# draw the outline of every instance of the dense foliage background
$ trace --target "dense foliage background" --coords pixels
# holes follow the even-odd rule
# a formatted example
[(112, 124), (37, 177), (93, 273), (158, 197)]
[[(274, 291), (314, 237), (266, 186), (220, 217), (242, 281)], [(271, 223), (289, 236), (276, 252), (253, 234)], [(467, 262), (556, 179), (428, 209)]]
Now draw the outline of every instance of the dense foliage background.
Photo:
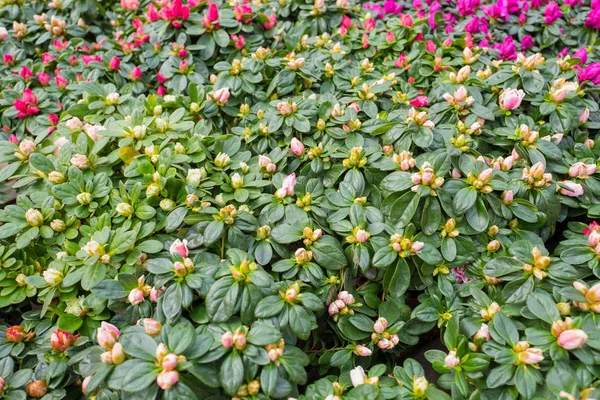
[[(478, 0), (357, 2), (350, 0), (207, 1), (203, 0), (60, 0), (44, 1), (0, 0), (1, 95), (0, 183), (0, 398), (195, 399), (547, 399), (590, 400), (600, 397), (600, 249), (600, 181), (597, 173), (600, 65), (596, 36), (600, 23), (599, 1), (498, 0), (497, 4)], [(430, 338), (440, 337), (444, 350), (419, 351)]]

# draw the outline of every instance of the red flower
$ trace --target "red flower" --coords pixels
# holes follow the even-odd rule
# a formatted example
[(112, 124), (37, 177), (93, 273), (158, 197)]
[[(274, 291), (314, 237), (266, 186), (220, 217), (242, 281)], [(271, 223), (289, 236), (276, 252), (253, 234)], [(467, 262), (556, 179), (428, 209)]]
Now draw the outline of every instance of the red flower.
[(18, 112), (17, 118), (23, 119), (29, 116), (35, 115), (40, 112), (39, 108), (37, 107), (38, 99), (35, 94), (28, 88), (24, 90), (23, 95), (21, 99), (15, 99), (13, 105)]

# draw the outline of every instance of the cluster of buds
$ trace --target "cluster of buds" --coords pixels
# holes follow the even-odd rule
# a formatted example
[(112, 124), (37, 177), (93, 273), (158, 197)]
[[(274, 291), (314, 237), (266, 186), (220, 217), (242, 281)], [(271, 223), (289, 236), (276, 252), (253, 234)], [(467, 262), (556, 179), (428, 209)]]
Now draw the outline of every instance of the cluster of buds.
[(410, 189), (416, 192), (418, 189), (419, 185), (429, 186), (431, 190), (430, 194), (435, 196), (436, 194), (435, 189), (439, 188), (444, 182), (444, 178), (441, 176), (436, 178), (435, 172), (432, 166), (429, 162), (424, 162), (420, 168), (419, 172), (413, 173), (411, 176), (412, 183), (415, 185)]
[(310, 205), (312, 204), (312, 195), (308, 192), (301, 197), (297, 197), (296, 204), (300, 209), (301, 207), (304, 211), (309, 212), (311, 209)]
[(295, 303), (300, 293), (300, 287), (299, 283), (293, 283), (285, 292), (283, 291), (279, 291), (279, 295), (281, 296), (283, 300), (289, 303)]
[(258, 160), (258, 165), (264, 175), (264, 177), (270, 177), (274, 174), (277, 169), (277, 165), (274, 163), (272, 161), (269, 157), (261, 155)]
[(595, 173), (597, 168), (596, 164), (586, 164), (582, 162), (576, 162), (570, 167), (568, 172), (569, 176), (573, 178), (586, 179)]
[(570, 318), (566, 318), (564, 321), (560, 320), (554, 321), (551, 327), (551, 332), (557, 339), (557, 344), (561, 347), (567, 350), (572, 350), (581, 348), (588, 341), (588, 335), (581, 329), (576, 329), (572, 327), (573, 322)]
[(218, 89), (217, 91), (211, 92), (207, 94), (207, 100), (212, 100), (213, 102), (219, 106), (221, 106), (225, 105), (228, 101), (230, 97), (230, 95), (229, 88), (225, 87), (225, 88)]
[(286, 197), (294, 195), (294, 189), (296, 182), (296, 176), (294, 172), (284, 178), (282, 182), (282, 187), (278, 189), (275, 193), (275, 198), (282, 199)]
[(138, 287), (131, 290), (128, 296), (128, 300), (133, 307), (140, 304), (144, 301), (145, 297), (149, 296), (153, 288), (149, 285), (145, 284), (145, 276), (142, 275), (138, 280)]
[(367, 158), (364, 154), (364, 150), (363, 147), (352, 147), (349, 153), (349, 157), (344, 159), (342, 163), (344, 167), (348, 169), (355, 168), (360, 168), (364, 167), (367, 163)]
[(230, 266), (230, 270), (233, 278), (237, 281), (243, 282), (247, 282), (247, 283), (251, 282), (249, 275), (258, 268), (255, 262), (251, 262), (247, 260), (242, 260), (239, 266), (233, 265)]
[(79, 334), (75, 335), (69, 332), (64, 331), (59, 329), (55, 329), (57, 330), (53, 331), (50, 337), (50, 342), (52, 349), (58, 352), (64, 352), (68, 349), (78, 340), (80, 336)]
[(440, 233), (441, 237), (448, 237), (453, 238), (459, 235), (460, 234), (459, 230), (456, 229), (456, 222), (454, 218), (449, 218), (442, 228), (441, 232)]
[(99, 346), (106, 350), (106, 352), (102, 353), (100, 357), (102, 362), (107, 365), (116, 364), (114, 365), (121, 364), (125, 359), (125, 354), (122, 345), (118, 341), (120, 334), (119, 329), (110, 323), (102, 322), (100, 328), (98, 329), (96, 338)]
[(481, 309), (480, 312), (481, 317), (486, 321), (491, 321), (494, 317), (496, 313), (500, 311), (500, 307), (497, 302), (493, 302), (485, 309)]
[(354, 313), (353, 308), (349, 307), (355, 303), (355, 299), (353, 295), (346, 291), (343, 291), (338, 293), (337, 299), (329, 304), (328, 309), (329, 315), (332, 316), (334, 321), (337, 321), (340, 315), (346, 315)]
[[(365, 384), (378, 385), (379, 383), (379, 376), (374, 376), (369, 378), (366, 374), (364, 370), (360, 365), (350, 371), (351, 384), (355, 387)], [(337, 397), (341, 399), (341, 395)], [(334, 386), (334, 393), (335, 391), (335, 384)]]
[(565, 100), (567, 96), (571, 93), (576, 93), (579, 89), (578, 83), (574, 82), (566, 81), (565, 78), (560, 78), (551, 82), (551, 86), (548, 95), (551, 100), (556, 103), (559, 103)]
[(506, 172), (507, 171), (511, 170), (514, 165), (515, 160), (513, 156), (512, 155), (505, 158), (501, 156), (493, 160), (492, 161), (490, 165), (494, 170), (498, 170)]
[(221, 338), (221, 342), (222, 346), (228, 349), (232, 348), (240, 351), (245, 349), (247, 344), (246, 339), (247, 332), (247, 328), (245, 326), (238, 329), (234, 332), (227, 331), (223, 334)]
[(82, 248), (89, 257), (92, 257), (98, 255), (100, 263), (108, 264), (110, 261), (110, 254), (106, 253), (106, 251), (103, 245), (95, 241), (92, 236), (89, 242), (85, 244)]
[(476, 100), (472, 96), (468, 96), (468, 91), (464, 86), (460, 86), (452, 95), (448, 93), (444, 93), (442, 97), (454, 108), (459, 111), (464, 111)]
[(399, 342), (399, 338), (397, 334), (391, 334), (387, 332), (388, 324), (386, 318), (381, 317), (376, 320), (374, 324), (373, 331), (372, 336), (371, 334), (372, 343), (376, 344), (380, 349), (389, 350), (394, 348)]
[(488, 324), (482, 323), (478, 331), (474, 334), (473, 338), (473, 342), (469, 342), (469, 348), (473, 351), (479, 351), (481, 344), (491, 339), (490, 330)]
[(565, 391), (561, 391), (558, 396), (562, 399), (563, 398), (567, 400), (594, 400), (594, 399), (590, 397), (591, 393), (595, 391), (597, 389), (594, 387), (589, 387), (579, 392), (579, 397), (576, 397), (570, 393), (569, 393)]
[(531, 365), (535, 368), (538, 363), (544, 360), (544, 358), (542, 350), (537, 348), (531, 348), (529, 343), (526, 341), (519, 341), (514, 347), (513, 349), (517, 356), (517, 361), (516, 359), (515, 365), (520, 365), (524, 364), (527, 365)]
[(18, 147), (18, 151), (17, 151), (12, 154), (18, 159), (21, 161), (26, 161), (28, 160), (30, 155), (35, 152), (36, 148), (36, 144), (32, 141), (28, 139), (24, 139), (24, 140), (20, 142)]
[(322, 231), (320, 228), (314, 230), (310, 227), (305, 227), (303, 230), (303, 238), (304, 236), (303, 242), (305, 246), (310, 246), (316, 242), (322, 235)]
[(540, 162), (538, 162), (529, 168), (524, 168), (522, 174), (522, 180), (531, 188), (544, 188), (550, 185), (552, 178), (552, 174), (548, 173), (545, 173), (545, 166)]
[(428, 120), (428, 116), (427, 112), (423, 111), (419, 112), (412, 106), (408, 113), (408, 115), (405, 121), (408, 125), (409, 124), (414, 122), (416, 125), (431, 129), (435, 127), (434, 121)]
[(451, 350), (445, 358), (444, 362), (445, 366), (449, 368), (453, 368), (459, 365), (461, 360), (460, 359), (457, 355), (457, 353), (456, 349), (452, 350)]
[(283, 116), (286, 117), (291, 115), (297, 111), (298, 107), (296, 103), (294, 102), (279, 102), (276, 107), (278, 112)]
[(218, 221), (222, 221), (227, 225), (231, 225), (234, 223), (237, 212), (235, 205), (231, 204), (229, 204), (219, 210), (219, 214), (213, 216), (214, 219)]
[(283, 338), (276, 343), (265, 346), (265, 349), (271, 362), (273, 362), (277, 365), (279, 366), (280, 360), (279, 362), (279, 358), (283, 355), (285, 347), (285, 342)]
[(307, 250), (303, 248), (299, 248), (295, 251), (294, 255), (294, 259), (295, 263), (301, 266), (303, 266), (312, 261), (312, 260), (314, 256), (312, 251)]
[(488, 193), (492, 192), (493, 188), (488, 184), (492, 181), (493, 169), (489, 168), (480, 173), (476, 176), (471, 173), (468, 174), (467, 179), (468, 183), (474, 189), (482, 193)]
[(410, 152), (406, 151), (403, 151), (398, 154), (392, 154), (392, 161), (397, 164), (399, 169), (403, 171), (406, 171), (412, 168), (416, 165), (416, 160), (412, 156)]
[[(22, 326), (18, 325), (14, 325), (6, 329), (6, 338), (7, 342), (11, 343), (15, 343), (28, 342), (35, 337), (35, 332), (27, 332)], [(1, 394), (1, 389), (0, 392)]]
[(232, 188), (232, 189), (236, 190), (244, 187), (244, 177), (238, 173), (234, 173), (231, 177), (230, 184)]
[(463, 134), (459, 134), (458, 136), (450, 138), (449, 142), (458, 149), (462, 152), (466, 152), (470, 150), (471, 146), (470, 146), (473, 141), (468, 135)]
[(533, 259), (533, 265), (525, 263), (523, 265), (523, 271), (529, 275), (533, 274), (537, 279), (542, 280), (547, 276), (547, 272), (545, 270), (550, 264), (550, 256), (543, 256), (540, 250), (535, 246), (531, 252)]
[(375, 101), (377, 100), (377, 96), (373, 93), (371, 91), (371, 86), (367, 83), (363, 83), (361, 89), (363, 89), (358, 92), (358, 97), (362, 100), (371, 101)]
[(450, 72), (448, 77), (452, 83), (459, 84), (463, 83), (469, 76), (471, 72), (471, 67), (467, 65), (463, 67), (457, 72)]
[(247, 398), (250, 396), (253, 397), (259, 394), (261, 386), (259, 380), (253, 380), (246, 384), (245, 383), (241, 385), (232, 400), (239, 400)]
[(65, 31), (67, 26), (67, 22), (63, 20), (61, 20), (55, 16), (52, 16), (49, 22), (44, 23), (44, 29), (49, 32), (54, 36), (59, 36), (63, 35)]
[(188, 169), (188, 172), (186, 178), (186, 183), (192, 187), (196, 188), (195, 187), (199, 186), (200, 182), (205, 179), (207, 178), (207, 173), (204, 167), (200, 167), (202, 168), (192, 169)]
[(350, 244), (363, 244), (368, 241), (370, 237), (370, 233), (367, 231), (359, 227), (355, 227), (354, 229), (353, 227), (352, 233), (346, 237), (346, 242)]
[(578, 307), (583, 311), (593, 311), (600, 314), (600, 283), (596, 284), (590, 288), (583, 283), (577, 281), (573, 283), (574, 288), (583, 294), (585, 298), (585, 302), (573, 302), (574, 306)]
[(399, 257), (406, 258), (410, 256), (415, 255), (423, 248), (424, 244), (423, 242), (415, 241), (412, 239), (403, 236), (399, 234), (393, 234), (390, 239), (390, 245), (393, 251), (398, 253)]
[(479, 55), (474, 55), (470, 47), (466, 46), (462, 53), (463, 61), (468, 65), (470, 65), (474, 63), (478, 61)]
[(530, 148), (534, 146), (539, 137), (539, 132), (532, 130), (527, 124), (522, 124), (516, 128), (515, 133), (515, 138), (521, 142), (524, 147), (530, 147)]
[(189, 258), (184, 258), (183, 261), (175, 261), (173, 267), (173, 271), (176, 277), (183, 277), (187, 275), (188, 274), (193, 272), (195, 268), (193, 263), (191, 259)]
[(179, 374), (176, 368), (178, 363), (182, 363), (187, 361), (184, 355), (177, 355), (169, 351), (166, 345), (160, 342), (156, 349), (156, 358), (157, 360), (156, 365), (163, 369), (157, 376), (156, 381), (159, 387), (164, 390), (167, 390), (174, 386), (179, 380)]
[(518, 53), (516, 63), (521, 65), (514, 65), (512, 69), (518, 74), (521, 67), (528, 71), (539, 73), (537, 67), (544, 64), (545, 60), (541, 53), (537, 53), (527, 57), (522, 53)]

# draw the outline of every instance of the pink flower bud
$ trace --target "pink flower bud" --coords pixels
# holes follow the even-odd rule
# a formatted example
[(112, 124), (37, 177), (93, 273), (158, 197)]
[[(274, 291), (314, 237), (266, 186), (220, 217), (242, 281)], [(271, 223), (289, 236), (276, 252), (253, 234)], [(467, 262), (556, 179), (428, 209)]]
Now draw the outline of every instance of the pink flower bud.
[(173, 386), (179, 381), (179, 373), (176, 371), (163, 371), (157, 375), (156, 381), (159, 387), (164, 390), (168, 390)]
[(504, 90), (499, 97), (499, 103), (501, 108), (505, 110), (511, 110), (515, 109), (519, 107), (525, 95), (524, 91), (520, 89), (509, 89)]
[(383, 333), (388, 326), (388, 323), (386, 319), (381, 317), (382, 318), (378, 318), (374, 325), (374, 332), (377, 333)]
[(111, 324), (106, 322), (102, 322), (100, 327), (97, 332), (97, 341), (100, 346), (101, 347), (108, 350), (112, 349), (112, 348), (119, 338), (120, 336), (120, 332), (118, 328)]
[(354, 354), (355, 354), (362, 357), (367, 357), (371, 355), (372, 354), (372, 350), (367, 347), (363, 345), (357, 345), (354, 350)]
[(141, 80), (142, 76), (142, 72), (140, 67), (138, 66), (137, 66), (131, 71), (130, 76), (130, 77), (133, 81), (137, 81)]
[[(83, 394), (87, 394), (86, 391), (87, 391), (87, 387), (89, 384), (92, 378), (92, 376), (88, 376), (83, 380), (82, 385), (82, 392)], [(3, 380), (0, 376), (0, 395), (2, 392), (2, 386)]]
[(116, 342), (114, 346), (111, 351), (111, 360), (113, 364), (117, 365), (122, 363), (125, 359), (125, 354), (121, 343)]
[(395, 41), (396, 39), (394, 33), (390, 31), (388, 31), (386, 35), (386, 41), (387, 43), (391, 43)]
[(338, 293), (338, 299), (343, 301), (346, 305), (350, 305), (355, 303), (355, 299), (353, 295), (346, 291), (341, 291), (343, 292)]
[(63, 352), (70, 348), (81, 335), (73, 335), (72, 333), (68, 332), (58, 329), (52, 332), (50, 339), (50, 343), (54, 351)]
[(211, 3), (209, 6), (206, 16), (207, 20), (211, 22), (214, 22), (219, 20), (219, 11), (218, 7), (215, 3)]
[(163, 358), (169, 353), (167, 346), (163, 343), (160, 343), (157, 347), (155, 351), (155, 355), (158, 361), (161, 362), (162, 362)]
[(230, 96), (229, 88), (222, 88), (213, 93), (213, 99), (216, 103), (221, 104), (226, 104)]
[(290, 147), (292, 153), (297, 156), (301, 156), (304, 154), (305, 150), (303, 143), (298, 140), (298, 139), (294, 137), (291, 142)]
[(339, 313), (339, 309), (336, 304), (337, 303), (333, 302), (329, 304), (328, 308), (328, 312), (330, 315), (334, 315)]
[(544, 357), (541, 349), (533, 348), (529, 348), (524, 351), (519, 353), (519, 360), (523, 363), (529, 365), (536, 364), (543, 361)]
[(479, 174), (478, 179), (479, 180), (485, 183), (487, 183), (491, 180), (493, 171), (493, 169), (489, 168)]
[(356, 232), (355, 236), (358, 243), (365, 243), (369, 238), (369, 233), (362, 229), (360, 229)]
[(237, 350), (243, 350), (246, 346), (246, 337), (244, 333), (240, 332), (236, 332), (233, 337), (234, 341), (234, 345)]
[(187, 240), (183, 239), (185, 240), (176, 239), (170, 247), (170, 252), (172, 256), (178, 255), (184, 258), (186, 258), (188, 255)]
[(514, 196), (513, 192), (510, 190), (506, 191), (504, 191), (501, 196), (505, 205), (509, 205), (513, 202)]
[(128, 296), (128, 299), (131, 305), (134, 306), (141, 304), (144, 300), (144, 292), (141, 290), (137, 288), (131, 290)]
[(445, 358), (444, 362), (446, 367), (450, 368), (454, 368), (460, 364), (460, 360), (456, 355), (456, 350), (453, 350), (449, 352), (449, 353)]
[(226, 348), (230, 348), (233, 347), (233, 333), (228, 331), (224, 333), (221, 338), (221, 342), (222, 346)]
[(567, 187), (568, 188), (560, 188), (560, 193), (563, 195), (570, 197), (577, 197), (581, 196), (584, 192), (583, 187), (582, 185), (569, 180), (564, 180), (566, 181), (559, 182), (563, 185)]
[(475, 340), (482, 339), (483, 339), (487, 341), (491, 338), (488, 325), (486, 324), (482, 324), (481, 326), (474, 336)]
[(424, 247), (424, 243), (419, 241), (414, 241), (411, 245), (410, 249), (412, 253), (418, 253)]
[(163, 359), (161, 364), (164, 369), (168, 371), (170, 371), (176, 368), (178, 359), (177, 360), (177, 355), (174, 353), (168, 353)]
[(161, 323), (150, 318), (147, 318), (143, 319), (141, 324), (144, 328), (146, 333), (152, 336), (156, 336), (160, 334), (162, 329), (162, 325)]
[(567, 350), (571, 350), (580, 348), (587, 342), (588, 336), (583, 330), (579, 329), (570, 329), (564, 331), (559, 334), (557, 341), (558, 345)]
[(109, 68), (112, 70), (118, 70), (120, 66), (120, 60), (117, 56), (113, 56), (115, 57), (112, 57), (109, 63)]

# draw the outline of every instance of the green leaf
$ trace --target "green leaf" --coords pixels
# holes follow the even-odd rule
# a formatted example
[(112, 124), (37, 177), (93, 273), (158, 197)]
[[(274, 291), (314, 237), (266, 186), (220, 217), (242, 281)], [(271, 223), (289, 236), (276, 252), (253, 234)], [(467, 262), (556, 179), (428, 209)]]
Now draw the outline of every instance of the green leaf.
[(577, 265), (584, 264), (593, 259), (596, 255), (593, 250), (588, 247), (580, 246), (573, 246), (563, 251), (560, 255), (560, 257), (563, 261), (572, 265)]
[(323, 267), (330, 270), (338, 270), (347, 265), (347, 260), (338, 240), (330, 236), (322, 236), (311, 246), (308, 248), (313, 252), (316, 262)]
[(235, 395), (243, 382), (244, 376), (244, 365), (241, 357), (238, 352), (231, 352), (225, 359), (221, 365), (220, 372), (219, 374), (221, 383), (226, 392), (231, 395)]
[(145, 333), (139, 331), (132, 333), (126, 333), (122, 335), (119, 341), (123, 346), (125, 353), (126, 353), (134, 357), (149, 361), (155, 362), (156, 358), (155, 353), (157, 344), (152, 337)]
[(209, 245), (214, 243), (221, 239), (225, 228), (225, 225), (223, 221), (211, 221), (204, 231), (204, 238), (205, 244)]
[(187, 208), (183, 207), (179, 207), (172, 211), (168, 216), (166, 220), (165, 230), (167, 233), (175, 231), (179, 227), (183, 221), (187, 213)]
[(453, 206), (455, 211), (457, 215), (462, 215), (474, 205), (477, 199), (477, 191), (469, 187), (465, 187), (457, 192), (454, 198), (453, 202)]
[(513, 348), (519, 340), (519, 336), (518, 331), (513, 321), (507, 317), (501, 312), (497, 312), (494, 317), (490, 326), (490, 333), (493, 338), (501, 343), (507, 343)]
[(92, 293), (101, 298), (110, 299), (119, 299), (127, 297), (129, 293), (119, 282), (115, 280), (104, 280), (91, 289)]
[(84, 271), (81, 282), (82, 288), (86, 290), (90, 290), (100, 283), (106, 276), (107, 266), (104, 264), (97, 262), (92, 265), (84, 267)]
[(404, 259), (400, 259), (395, 265), (388, 267), (384, 276), (383, 286), (386, 293), (387, 293), (392, 297), (396, 299), (403, 295), (409, 287), (411, 278), (410, 269), (408, 265)]
[(551, 325), (555, 321), (560, 319), (560, 315), (557, 308), (555, 303), (552, 298), (548, 293), (544, 292), (535, 292), (527, 297), (527, 305), (532, 314)]
[(83, 322), (82, 318), (69, 314), (65, 314), (60, 316), (57, 322), (59, 329), (69, 332), (73, 333), (80, 328)]

